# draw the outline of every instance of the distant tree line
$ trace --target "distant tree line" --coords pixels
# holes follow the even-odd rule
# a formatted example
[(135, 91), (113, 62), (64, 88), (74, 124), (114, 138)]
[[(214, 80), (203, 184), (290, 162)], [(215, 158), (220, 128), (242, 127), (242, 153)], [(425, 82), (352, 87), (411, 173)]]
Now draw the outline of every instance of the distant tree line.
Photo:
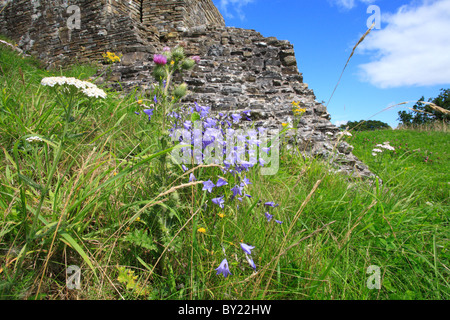
[(342, 124), (339, 128), (343, 130), (347, 128), (349, 129), (347, 130), (360, 131), (369, 131), (385, 129), (392, 129), (388, 124), (378, 120), (361, 120), (359, 121), (349, 121), (345, 124)]
[(399, 118), (398, 119), (402, 125), (419, 124), (424, 124), (433, 122), (438, 121), (448, 123), (450, 122), (450, 89), (441, 89), (441, 93), (435, 98), (429, 98), (428, 101), (432, 103), (439, 108), (423, 102), (425, 101), (423, 95), (419, 101), (410, 109), (413, 109), (409, 111), (398, 111)]

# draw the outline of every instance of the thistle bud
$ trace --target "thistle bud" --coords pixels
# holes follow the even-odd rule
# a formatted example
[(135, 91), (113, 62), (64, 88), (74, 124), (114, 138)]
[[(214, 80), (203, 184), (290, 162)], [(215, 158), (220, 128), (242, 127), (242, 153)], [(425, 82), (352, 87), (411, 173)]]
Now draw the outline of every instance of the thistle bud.
[(189, 70), (193, 68), (195, 64), (195, 61), (192, 59), (189, 58), (184, 60), (183, 61), (181, 65), (181, 68), (185, 70)]
[(172, 58), (180, 60), (184, 58), (184, 51), (183, 47), (177, 46), (179, 47), (174, 48), (171, 53), (172, 53)]
[(174, 97), (179, 99), (185, 96), (187, 91), (187, 85), (186, 83), (182, 83), (174, 89), (173, 94)]
[(159, 81), (163, 80), (166, 76), (166, 72), (164, 67), (162, 65), (158, 65), (154, 68), (153, 73), (153, 75), (155, 79), (155, 80)]

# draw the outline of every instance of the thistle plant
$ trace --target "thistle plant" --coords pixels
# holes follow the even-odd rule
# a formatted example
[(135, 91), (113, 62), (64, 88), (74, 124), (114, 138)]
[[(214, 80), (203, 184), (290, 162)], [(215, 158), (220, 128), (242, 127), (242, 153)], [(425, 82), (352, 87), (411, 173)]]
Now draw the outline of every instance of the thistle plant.
[[(159, 115), (156, 119), (162, 119), (157, 133), (160, 149), (163, 150), (168, 146), (168, 135), (166, 129), (166, 122), (169, 114), (178, 106), (178, 102), (187, 94), (187, 86), (184, 82), (178, 85), (173, 85), (173, 77), (176, 72), (180, 73), (192, 69), (198, 61), (198, 59), (186, 58), (183, 47), (178, 46), (172, 49), (165, 47), (162, 54), (154, 54), (153, 59), (155, 66), (153, 71), (153, 75), (158, 84), (155, 90), (153, 109), (147, 109), (147, 113), (150, 117), (155, 112)], [(161, 178), (165, 181), (166, 175), (166, 154), (160, 157), (161, 167)]]
[(154, 79), (160, 84), (157, 88), (156, 98), (159, 102), (162, 124), (162, 132), (165, 133), (167, 116), (181, 99), (187, 94), (187, 83), (182, 83), (176, 86), (172, 86), (173, 77), (176, 72), (182, 72), (192, 69), (199, 60), (196, 56), (195, 59), (186, 57), (182, 46), (178, 46), (172, 49), (165, 47), (162, 54), (155, 54), (153, 58), (155, 65), (153, 72)]

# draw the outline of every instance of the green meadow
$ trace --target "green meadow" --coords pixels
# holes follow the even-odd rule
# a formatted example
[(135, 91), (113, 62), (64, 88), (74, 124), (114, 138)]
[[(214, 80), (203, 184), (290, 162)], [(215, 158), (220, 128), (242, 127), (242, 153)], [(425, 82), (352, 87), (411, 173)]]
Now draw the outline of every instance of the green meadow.
[[(380, 179), (363, 180), (338, 174), (325, 162), (304, 157), (281, 144), (279, 171), (273, 175), (262, 175), (259, 165), (237, 174), (225, 173), (219, 165), (191, 165), (185, 168), (171, 160), (170, 154), (174, 149), (165, 135), (167, 107), (182, 106), (180, 87), (173, 102), (168, 91), (156, 86), (154, 94), (112, 92), (104, 87), (106, 98), (88, 97), (75, 90), (41, 85), (44, 77), (73, 77), (86, 81), (97, 73), (97, 66), (74, 66), (68, 70), (46, 71), (34, 59), (21, 57), (8, 48), (0, 46), (0, 298), (17, 300), (36, 299), (56, 300), (65, 299), (220, 300), (224, 299), (281, 300), (346, 300), (449, 299), (450, 137), (446, 126), (424, 130), (389, 130), (353, 133), (344, 139), (354, 146), (354, 152)], [(68, 285), (70, 265), (80, 269), (79, 284), (74, 288)], [(203, 182), (211, 180), (215, 185), (221, 177), (228, 184), (206, 191)], [(388, 141), (395, 151), (385, 149), (373, 156), (373, 148)], [(220, 267), (225, 258), (230, 274), (226, 276)], [(254, 247), (249, 255), (242, 249), (243, 244)], [(142, 108), (152, 105), (153, 114), (149, 116)], [(212, 202), (222, 196), (226, 201), (221, 205)], [(241, 193), (235, 194), (234, 186), (242, 186)], [(175, 57), (175, 66), (183, 60)]]

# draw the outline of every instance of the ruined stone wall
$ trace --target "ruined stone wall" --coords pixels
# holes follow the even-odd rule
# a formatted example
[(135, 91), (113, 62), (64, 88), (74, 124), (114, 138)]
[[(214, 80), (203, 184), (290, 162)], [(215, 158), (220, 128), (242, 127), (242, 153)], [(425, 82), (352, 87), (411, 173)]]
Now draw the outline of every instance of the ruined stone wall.
[(21, 49), (45, 61), (52, 66), (57, 66), (76, 61), (84, 62), (101, 59), (103, 52), (108, 51), (120, 52), (155, 51), (151, 44), (158, 41), (159, 35), (156, 29), (146, 28), (136, 18), (137, 10), (136, 1), (100, 0), (84, 0), (72, 1), (69, 3), (81, 7), (81, 18), (80, 29), (68, 27), (67, 21), (72, 14), (67, 12), (68, 0), (16, 0), (3, 2), (6, 6), (0, 14), (0, 32), (16, 41)]
[(160, 1), (148, 0), (142, 0), (143, 20), (143, 24), (148, 25), (155, 26), (159, 32), (163, 33), (175, 31), (184, 31), (189, 28), (200, 25), (217, 26), (226, 26), (222, 16), (214, 5), (211, 0), (164, 0)]
[[(170, 37), (170, 33), (174, 31), (183, 31), (198, 25), (213, 26), (225, 26), (223, 18), (211, 0), (75, 0), (71, 1), (63, 0), (0, 0), (0, 6), (5, 9), (0, 13), (0, 32), (16, 41), (21, 49), (36, 56), (54, 66), (76, 61), (83, 62), (91, 60), (97, 60), (104, 51), (111, 51), (123, 53), (132, 52), (146, 52), (153, 53), (158, 45), (160, 36)], [(68, 28), (67, 21), (71, 14), (66, 11), (69, 4), (78, 6), (81, 10), (81, 29)]]

